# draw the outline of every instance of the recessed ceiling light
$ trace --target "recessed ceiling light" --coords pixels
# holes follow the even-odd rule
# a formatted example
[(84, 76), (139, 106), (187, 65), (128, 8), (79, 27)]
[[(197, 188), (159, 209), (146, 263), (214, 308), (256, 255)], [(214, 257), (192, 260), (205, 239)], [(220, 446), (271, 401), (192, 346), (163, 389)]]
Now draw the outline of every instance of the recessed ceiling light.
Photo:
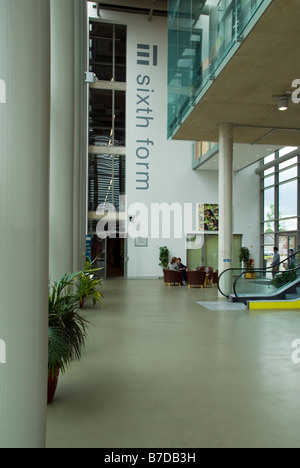
[(280, 111), (284, 111), (288, 110), (288, 104), (289, 100), (288, 96), (282, 96), (278, 98), (278, 110)]

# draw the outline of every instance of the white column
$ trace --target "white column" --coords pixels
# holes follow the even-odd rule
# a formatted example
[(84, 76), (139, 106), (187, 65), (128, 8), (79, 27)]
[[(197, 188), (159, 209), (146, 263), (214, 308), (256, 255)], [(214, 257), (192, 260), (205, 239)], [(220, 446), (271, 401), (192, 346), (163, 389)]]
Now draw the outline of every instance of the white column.
[(219, 224), (219, 275), (225, 270), (232, 267), (233, 243), (233, 124), (225, 124), (220, 126), (219, 131), (219, 217), (220, 215)]
[(76, 270), (81, 269), (85, 263), (86, 247), (87, 221), (88, 216), (87, 211), (88, 202), (87, 197), (87, 179), (88, 157), (88, 101), (89, 91), (88, 86), (85, 82), (85, 73), (88, 69), (88, 9), (86, 0), (75, 0), (73, 3), (75, 28), (75, 86), (76, 92), (74, 121), (75, 131), (75, 170), (74, 199), (75, 203), (74, 232), (74, 265)]
[(82, 229), (82, 223), (86, 224), (82, 207), (82, 198), (85, 197), (86, 177), (85, 165), (87, 146), (85, 138), (87, 121), (86, 88), (84, 71), (86, 66), (85, 60), (87, 44), (86, 33), (86, 25), (87, 17), (86, 12), (87, 4), (86, 0), (51, 0), (51, 158), (50, 193), (50, 275), (52, 280), (57, 280), (62, 274), (78, 270), (83, 267), (84, 262), (83, 247), (83, 237), (85, 233)]
[(41, 448), (45, 447), (47, 396), (48, 291), (49, 249), (49, 157), (50, 103), (50, 0), (0, 0), (0, 79), (2, 83), (2, 96), (0, 104), (0, 209), (1, 217), (0, 240), (0, 294), (1, 300), (0, 323), (0, 339), (6, 343), (6, 364), (0, 363), (0, 448)]

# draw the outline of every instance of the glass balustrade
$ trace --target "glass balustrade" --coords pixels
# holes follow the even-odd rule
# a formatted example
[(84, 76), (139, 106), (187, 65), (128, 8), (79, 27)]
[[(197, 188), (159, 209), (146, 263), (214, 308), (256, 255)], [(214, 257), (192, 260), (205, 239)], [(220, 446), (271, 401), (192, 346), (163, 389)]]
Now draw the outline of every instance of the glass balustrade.
[(247, 302), (248, 298), (260, 300), (262, 298), (269, 300), (276, 299), (289, 299), (294, 295), (299, 293), (300, 271), (300, 251), (283, 260), (279, 266), (262, 269), (231, 269), (227, 270), (220, 275), (219, 282), (219, 289), (225, 297), (232, 295), (242, 302)]
[(272, 0), (169, 0), (169, 19), (168, 34), (169, 50), (168, 61), (169, 69), (168, 84), (169, 88), (168, 109), (168, 132), (170, 137), (182, 121), (203, 89), (212, 78), (236, 43), (238, 43), (247, 26), (255, 23), (259, 17), (258, 10), (262, 7), (261, 14)]
[(295, 299), (300, 297), (299, 291), (297, 290), (300, 279), (300, 267), (283, 272), (281, 271), (275, 275), (271, 272), (267, 272), (264, 270), (256, 270), (252, 273), (243, 272), (235, 281), (233, 288), (236, 298), (241, 302), (246, 303), (251, 297), (251, 300), (283, 300)]

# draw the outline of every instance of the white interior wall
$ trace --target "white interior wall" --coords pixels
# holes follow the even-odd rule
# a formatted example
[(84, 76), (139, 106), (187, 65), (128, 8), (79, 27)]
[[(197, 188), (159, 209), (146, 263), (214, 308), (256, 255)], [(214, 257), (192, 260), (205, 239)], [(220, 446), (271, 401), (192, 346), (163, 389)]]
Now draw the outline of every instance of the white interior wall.
[[(192, 158), (193, 144), (189, 142), (167, 141), (167, 19), (154, 17), (151, 23), (145, 16), (108, 12), (103, 11), (101, 20), (117, 24), (126, 24), (128, 29), (127, 86), (127, 168), (126, 172), (127, 184), (127, 199), (129, 207), (138, 202), (148, 207), (150, 213), (152, 203), (180, 203), (182, 207), (187, 203), (192, 203), (195, 211), (197, 203), (218, 203), (218, 171), (201, 171), (197, 172), (192, 170)], [(234, 175), (234, 234), (243, 234), (243, 245), (250, 247), (251, 257), (259, 264), (260, 241), (259, 234), (259, 190), (259, 177), (255, 176), (253, 167)], [(151, 239), (149, 231), (148, 247), (135, 247), (133, 238), (128, 239), (128, 255), (127, 274), (128, 278), (141, 278), (162, 276), (159, 264), (159, 247), (167, 245), (172, 256), (179, 256), (186, 262), (186, 247), (184, 234), (180, 239), (170, 238)], [(158, 45), (158, 67), (153, 67), (151, 54), (149, 66), (137, 65), (138, 44), (149, 44), (151, 53), (154, 45)], [(136, 186), (144, 186), (137, 182), (137, 161), (149, 164), (149, 190), (138, 190)], [(139, 93), (145, 97), (150, 96), (146, 101), (151, 112), (137, 112), (137, 109), (145, 108), (145, 104), (138, 105), (137, 89), (149, 89), (150, 93)], [(149, 148), (149, 157), (144, 160), (137, 159), (137, 149), (142, 146)], [(147, 128), (136, 127), (144, 120), (137, 121), (137, 115), (152, 117)], [(147, 144), (138, 144), (136, 140), (154, 142)], [(90, 8), (90, 16), (96, 16), (96, 10)], [(138, 228), (139, 217), (134, 221)], [(149, 229), (151, 229), (151, 220), (149, 215)]]
[[(193, 143), (189, 142), (167, 141), (167, 20), (162, 18), (156, 18), (150, 23), (144, 18), (130, 17), (128, 24), (128, 56), (127, 127), (127, 189), (128, 205), (137, 201), (145, 203), (149, 209), (152, 203), (166, 203), (170, 205), (174, 203), (180, 203), (183, 210), (184, 203), (192, 203), (195, 213), (197, 203), (216, 203), (218, 199), (217, 187), (218, 173), (199, 173), (193, 172), (191, 167), (192, 161)], [(159, 246), (167, 245), (171, 256), (179, 256), (186, 262), (185, 229), (182, 229), (182, 238), (176, 239), (173, 234), (171, 239), (151, 239), (150, 235), (148, 248), (136, 248), (132, 239), (128, 239), (128, 278), (161, 276), (161, 269), (159, 265)], [(152, 91), (150, 100), (153, 120), (147, 129), (137, 129), (136, 127), (137, 77), (140, 73), (143, 77), (148, 75), (151, 80), (149, 87)], [(137, 138), (146, 140), (148, 138), (155, 143), (150, 149), (149, 164), (149, 191), (136, 190), (136, 160)], [(135, 52), (137, 48), (137, 44), (141, 42), (152, 45), (158, 45), (158, 67), (137, 66)], [(156, 221), (150, 219), (150, 227)]]
[(235, 174), (234, 181), (234, 190), (233, 194), (234, 206), (234, 232), (237, 233), (243, 234), (243, 246), (249, 248), (250, 252), (250, 258), (254, 258), (256, 267), (260, 267), (260, 177), (255, 174), (256, 165), (253, 165), (248, 168)]

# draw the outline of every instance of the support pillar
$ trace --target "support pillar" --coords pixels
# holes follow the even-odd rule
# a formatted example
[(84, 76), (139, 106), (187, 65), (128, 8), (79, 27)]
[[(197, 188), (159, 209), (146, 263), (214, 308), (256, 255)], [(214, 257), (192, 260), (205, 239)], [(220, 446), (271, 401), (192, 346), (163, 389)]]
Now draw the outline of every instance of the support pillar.
[[(225, 124), (220, 126), (219, 131), (219, 275), (226, 269), (232, 268), (233, 244), (233, 124)], [(231, 284), (226, 285), (226, 290), (231, 288)]]
[(0, 448), (44, 448), (46, 435), (48, 317), (49, 225), (49, 150), (50, 128), (50, 0), (0, 0), (0, 78), (2, 85), (2, 93), (0, 103), (0, 208), (1, 218), (0, 241), (0, 293), (1, 301), (0, 324), (0, 338), (6, 352), (6, 364), (0, 358)]
[(84, 71), (86, 70), (87, 30), (87, 2), (83, 0), (51, 0), (51, 160), (50, 183), (50, 274), (51, 280), (57, 280), (61, 275), (81, 269), (84, 265), (84, 252), (86, 217), (86, 211), (83, 204), (86, 200), (86, 162), (87, 144), (86, 140), (87, 128), (87, 97)]

